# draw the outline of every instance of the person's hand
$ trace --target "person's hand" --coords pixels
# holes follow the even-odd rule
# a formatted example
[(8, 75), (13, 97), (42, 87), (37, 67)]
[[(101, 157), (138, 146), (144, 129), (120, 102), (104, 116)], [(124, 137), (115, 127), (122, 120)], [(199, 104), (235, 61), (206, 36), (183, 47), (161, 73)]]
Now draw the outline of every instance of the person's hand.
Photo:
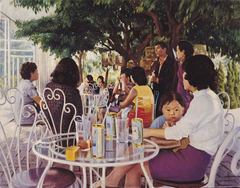
[(143, 131), (143, 138), (147, 138), (151, 137), (151, 129), (149, 128), (144, 128)]
[(152, 82), (156, 82), (156, 77), (154, 73), (153, 72), (151, 79)]
[(159, 83), (159, 78), (156, 78), (156, 83), (160, 84)]
[(120, 82), (121, 78), (122, 77), (118, 77), (116, 82), (114, 83), (116, 83), (115, 87), (120, 84), (121, 80)]
[(164, 129), (168, 127), (171, 127), (176, 124), (174, 122), (166, 121), (163, 125), (163, 129)]

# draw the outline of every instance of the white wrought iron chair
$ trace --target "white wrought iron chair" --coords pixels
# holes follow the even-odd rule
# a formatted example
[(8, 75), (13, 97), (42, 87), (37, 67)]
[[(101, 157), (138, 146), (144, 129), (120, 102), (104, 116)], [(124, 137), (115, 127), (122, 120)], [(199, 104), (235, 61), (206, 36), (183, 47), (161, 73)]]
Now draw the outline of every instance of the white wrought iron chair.
[[(59, 148), (63, 147), (65, 148), (74, 145), (76, 145), (76, 139), (69, 139), (74, 137), (70, 136), (70, 134), (65, 134), (68, 133), (75, 132), (75, 120), (78, 118), (83, 118), (79, 115), (77, 115), (77, 110), (75, 106), (71, 103), (68, 103), (65, 94), (62, 90), (57, 88), (53, 90), (50, 88), (45, 88), (43, 94), (44, 92), (44, 96), (43, 96), (41, 101), (40, 102), (40, 115), (50, 131), (49, 135), (58, 134), (58, 138), (65, 141), (58, 141)], [(77, 181), (82, 185), (82, 184), (81, 180), (77, 177)], [(49, 163), (49, 167), (53, 164), (50, 160)], [(70, 166), (70, 170), (73, 171), (73, 166)], [(64, 128), (64, 125), (68, 125), (68, 126)], [(70, 138), (68, 139), (62, 139), (64, 138)]]
[[(42, 166), (42, 160), (37, 158), (31, 151), (32, 143), (45, 136), (41, 131), (37, 131), (37, 113), (36, 108), (31, 105), (26, 105), (22, 108), (23, 112), (26, 109), (30, 109), (34, 111), (34, 121), (30, 131), (28, 135), (25, 139), (21, 141), (17, 147), (12, 146), (10, 150), (11, 137), (9, 141), (5, 130), (7, 126), (2, 124), (0, 120), (0, 133), (1, 137), (0, 154), (0, 165), (3, 170), (6, 180), (6, 186), (11, 187), (25, 187), (23, 188), (32, 187), (37, 187), (40, 179), (44, 175), (44, 181), (41, 187), (67, 187), (72, 185), (72, 187), (79, 187), (79, 182), (76, 181), (76, 177), (74, 173), (66, 169), (60, 168), (51, 168), (46, 175), (43, 173), (46, 168)], [(29, 113), (25, 112), (23, 116), (28, 117)]]
[(99, 94), (100, 90), (100, 88), (98, 84), (99, 83), (94, 82), (96, 83), (87, 83), (86, 85), (86, 89), (85, 87), (84, 93), (91, 94)]
[[(0, 106), (6, 106), (11, 109), (11, 117), (8, 118), (12, 119), (6, 123), (10, 124), (8, 123), (14, 124), (14, 129), (12, 138), (14, 138), (10, 144), (10, 149), (12, 146), (14, 141), (17, 140), (17, 146), (18, 146), (21, 139), (20, 137), (23, 132), (23, 127), (25, 130), (29, 130), (32, 127), (33, 123), (27, 124), (25, 124), (21, 123), (22, 118), (30, 118), (28, 117), (24, 117), (26, 116), (25, 113), (31, 111), (34, 113), (33, 110), (29, 109), (26, 109), (29, 107), (25, 106), (24, 111), (23, 109), (24, 101), (22, 93), (16, 88), (9, 88), (6, 92), (2, 91), (0, 91), (1, 98), (0, 102)], [(45, 130), (41, 128), (41, 124), (43, 124), (43, 122), (39, 121), (38, 122), (37, 126), (39, 126), (40, 130), (43, 131)], [(32, 122), (34, 121), (34, 117), (32, 116), (30, 117)]]
[(227, 108), (225, 109), (226, 111), (224, 117), (224, 127), (225, 125), (224, 130), (225, 136), (235, 128), (234, 126), (235, 120), (234, 116), (232, 115), (234, 114), (229, 113), (230, 107), (230, 99), (229, 95), (225, 92), (220, 92), (217, 94), (220, 99), (221, 102), (224, 108), (224, 103), (223, 98), (225, 97), (226, 102), (227, 104)]

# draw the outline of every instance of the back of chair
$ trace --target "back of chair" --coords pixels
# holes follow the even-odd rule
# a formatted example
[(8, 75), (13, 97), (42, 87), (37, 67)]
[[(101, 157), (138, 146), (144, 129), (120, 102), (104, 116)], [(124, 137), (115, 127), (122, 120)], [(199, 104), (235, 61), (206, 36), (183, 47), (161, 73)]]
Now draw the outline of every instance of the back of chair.
[[(75, 119), (77, 118), (81, 118), (81, 117), (77, 115), (77, 111), (75, 106), (71, 103), (67, 103), (65, 94), (62, 90), (58, 88), (53, 90), (50, 88), (45, 88), (44, 91), (44, 95), (40, 103), (40, 111), (42, 118), (48, 126), (49, 130), (51, 130), (51, 134), (57, 134), (62, 135), (60, 134), (66, 133), (75, 132)], [(73, 143), (60, 143), (60, 145), (64, 145), (66, 144), (68, 145)]]
[(23, 116), (20, 114), (22, 114), (24, 101), (22, 93), (16, 88), (8, 88), (6, 92), (4, 91), (0, 91), (1, 98), (0, 101), (0, 106), (4, 106), (7, 110), (10, 110), (11, 116), (10, 115), (10, 114), (7, 115), (8, 117), (7, 121), (13, 120), (11, 119), (13, 119), (16, 125), (16, 126), (21, 124), (21, 120)]
[(229, 113), (230, 107), (230, 99), (229, 95), (225, 92), (219, 92), (218, 95), (223, 106), (226, 110), (224, 117), (224, 124), (225, 134), (227, 134), (233, 130), (234, 128), (235, 119), (233, 115), (234, 114)]
[(238, 166), (238, 162), (240, 159), (240, 151), (238, 147), (239, 143), (239, 140), (238, 135), (240, 132), (240, 127), (236, 127), (228, 134), (220, 146), (216, 154), (212, 165), (211, 168), (208, 184), (207, 183), (206, 187), (214, 187), (215, 185), (215, 181), (217, 173), (218, 168), (220, 164), (226, 155), (233, 149), (237, 152), (234, 154), (232, 159), (230, 163), (231, 163), (231, 169), (230, 169), (233, 174), (233, 175), (238, 176), (240, 175), (240, 170)]
[(99, 83), (93, 82), (95, 83), (87, 83), (87, 85), (84, 92), (90, 94), (99, 94), (100, 88), (98, 84)]
[[(15, 133), (13, 136), (11, 130), (15, 128), (15, 123), (13, 122), (3, 125), (0, 120), (0, 165), (3, 170), (8, 186), (11, 187), (11, 177), (20, 172), (30, 169), (30, 155), (33, 155), (31, 149), (33, 143), (39, 139), (43, 137), (43, 132), (38, 130), (37, 123), (38, 123), (37, 116), (37, 112), (35, 107), (31, 105), (26, 105), (21, 108), (24, 117), (28, 117), (29, 113), (25, 109), (29, 109), (33, 110), (35, 115), (33, 125), (27, 130), (25, 130), (24, 135), (20, 143), (18, 138), (15, 138)], [(31, 166), (31, 168), (39, 167), (39, 161), (37, 157), (35, 163), (32, 157), (31, 160), (35, 165)], [(1, 96), (5, 96), (6, 103), (10, 102), (7, 96), (3, 91)], [(14, 104), (14, 100), (10, 103)], [(14, 142), (17, 140), (17, 143)], [(3, 99), (3, 97), (0, 98)]]

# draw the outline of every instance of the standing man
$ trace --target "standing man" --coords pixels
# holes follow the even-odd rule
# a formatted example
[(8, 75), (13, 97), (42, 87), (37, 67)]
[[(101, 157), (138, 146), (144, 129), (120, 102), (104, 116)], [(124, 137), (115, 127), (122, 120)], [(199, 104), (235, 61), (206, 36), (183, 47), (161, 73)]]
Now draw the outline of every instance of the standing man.
[(159, 105), (161, 98), (166, 92), (170, 91), (174, 91), (176, 90), (175, 86), (176, 76), (178, 68), (178, 66), (168, 55), (168, 45), (164, 42), (157, 42), (155, 45), (155, 51), (156, 55), (158, 58), (157, 63), (158, 63), (155, 69), (155, 71), (153, 75), (153, 91), (157, 91), (159, 92), (159, 96), (157, 101), (156, 112), (156, 117), (160, 116), (161, 115), (161, 111), (159, 109)]

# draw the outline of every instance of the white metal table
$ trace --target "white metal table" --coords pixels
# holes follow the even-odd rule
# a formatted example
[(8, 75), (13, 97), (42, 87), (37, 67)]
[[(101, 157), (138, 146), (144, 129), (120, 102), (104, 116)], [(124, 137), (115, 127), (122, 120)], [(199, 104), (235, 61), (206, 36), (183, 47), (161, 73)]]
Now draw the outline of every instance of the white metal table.
[[(79, 157), (74, 161), (66, 160), (65, 152), (67, 148), (65, 147), (59, 146), (59, 141), (71, 139), (75, 139), (76, 135), (75, 133), (67, 133), (65, 134), (57, 135), (50, 136), (42, 139), (36, 142), (33, 146), (33, 151), (35, 155), (44, 159), (48, 160), (48, 164), (46, 168), (44, 173), (46, 173), (51, 166), (53, 162), (75, 166), (81, 167), (83, 171), (83, 186), (87, 187), (86, 167), (90, 167), (90, 182), (92, 187), (92, 171), (94, 167), (102, 168), (102, 187), (106, 186), (105, 185), (105, 177), (106, 167), (111, 167), (127, 165), (133, 164), (140, 163), (145, 176), (148, 183), (150, 187), (153, 187), (151, 180), (148, 176), (143, 164), (146, 161), (150, 160), (158, 154), (159, 148), (155, 143), (149, 140), (144, 139), (144, 143), (141, 147), (133, 145), (130, 136), (127, 143), (118, 143), (115, 138), (111, 139), (105, 138), (105, 150), (104, 157), (100, 159), (94, 158), (92, 154), (92, 148), (86, 151), (81, 151)], [(41, 182), (43, 181), (45, 176), (43, 174)], [(62, 139), (62, 135), (68, 136)]]

